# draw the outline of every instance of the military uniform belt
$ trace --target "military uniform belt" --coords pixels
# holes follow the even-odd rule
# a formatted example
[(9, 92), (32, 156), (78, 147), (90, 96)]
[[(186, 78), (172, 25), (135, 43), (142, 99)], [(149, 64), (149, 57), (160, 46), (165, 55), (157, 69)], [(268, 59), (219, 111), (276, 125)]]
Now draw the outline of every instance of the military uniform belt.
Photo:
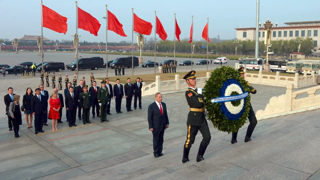
[(195, 112), (204, 112), (206, 110), (203, 108), (190, 108), (190, 111)]

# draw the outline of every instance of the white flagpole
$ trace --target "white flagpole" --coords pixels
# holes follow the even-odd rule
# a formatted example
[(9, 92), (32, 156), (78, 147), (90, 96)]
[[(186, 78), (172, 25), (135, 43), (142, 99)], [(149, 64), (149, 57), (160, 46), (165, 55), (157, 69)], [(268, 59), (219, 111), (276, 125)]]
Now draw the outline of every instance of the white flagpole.
[(174, 64), (176, 62), (175, 49), (176, 33), (176, 13), (174, 13)]
[(154, 37), (155, 46), (154, 49), (154, 72), (156, 75), (156, 31), (157, 27), (156, 18), (156, 10), (155, 13), (155, 22)]
[(106, 5), (106, 77), (108, 77), (108, 5)]
[(192, 31), (191, 44), (191, 71), (193, 68), (193, 63), (192, 65), (193, 59), (193, 42), (194, 44), (193, 39), (194, 26), (193, 23), (193, 15), (192, 17)]
[[(76, 7), (76, 29), (75, 40), (78, 41), (79, 41), (78, 36), (78, 4), (77, 6), (78, 1), (75, 1)], [(77, 80), (78, 78), (79, 71), (78, 58), (78, 43), (80, 42), (76, 42), (76, 55), (77, 69)]]
[(133, 39), (134, 31), (134, 8), (132, 8), (132, 45), (131, 43), (132, 49), (132, 76), (134, 74), (133, 69), (134, 62), (133, 53), (133, 41), (134, 37)]
[(43, 45), (43, 2), (44, 1), (40, 0), (41, 2), (41, 46), (40, 44), (41, 48), (41, 52), (42, 66), (42, 70), (44, 70), (43, 63), (44, 65), (44, 60)]
[(207, 18), (208, 27), (207, 38), (208, 36), (207, 45), (207, 71), (208, 69), (208, 48), (209, 34), (209, 18)]

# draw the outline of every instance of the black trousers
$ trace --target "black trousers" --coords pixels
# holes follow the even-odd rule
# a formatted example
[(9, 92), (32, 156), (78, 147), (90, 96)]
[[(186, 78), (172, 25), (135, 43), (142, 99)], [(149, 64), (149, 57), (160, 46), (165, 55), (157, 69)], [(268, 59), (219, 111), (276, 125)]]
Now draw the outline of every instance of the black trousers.
[(12, 120), (8, 115), (8, 128), (11, 129), (13, 128), (13, 124)]
[(77, 106), (78, 112), (78, 118), (81, 119), (81, 114), (82, 116), (81, 112), (81, 108), (80, 105)]
[(142, 108), (141, 98), (141, 94), (137, 95), (135, 95), (134, 98), (134, 109), (138, 108), (137, 107), (137, 98), (139, 101), (139, 108)]
[(90, 112), (90, 107), (88, 108), (83, 108), (83, 124), (89, 123), (90, 122), (89, 118)]
[(115, 103), (116, 107), (116, 111), (118, 114), (121, 110), (122, 96), (118, 96), (120, 97), (116, 97), (115, 101), (116, 105)]
[(42, 131), (43, 123), (43, 119), (46, 115), (46, 113), (36, 113), (35, 116), (34, 125), (35, 129), (35, 133), (36, 132)]
[(19, 133), (19, 125), (14, 125), (13, 127), (15, 135), (18, 135)]
[(68, 113), (68, 119), (69, 125), (74, 125), (76, 120), (76, 107), (73, 108), (75, 109), (70, 110), (69, 108)]
[(207, 124), (203, 126), (198, 126), (188, 125), (187, 138), (187, 139), (184, 146), (186, 147), (184, 148), (191, 148), (191, 147), (195, 140), (196, 134), (197, 136), (198, 131), (200, 131), (203, 137), (202, 141), (201, 142), (202, 145), (206, 146), (210, 143), (211, 137), (210, 131), (208, 126)]
[[(246, 137), (251, 138), (253, 132), (257, 124), (257, 120), (253, 109), (251, 105), (250, 106), (250, 111), (248, 117), (250, 123), (247, 129)], [(233, 133), (233, 138), (236, 139), (237, 135), (238, 132), (233, 132), (232, 135)]]
[(46, 113), (45, 112), (42, 118), (42, 120), (43, 124), (47, 124), (48, 112), (47, 110)]
[(164, 137), (164, 133), (165, 129), (161, 130), (155, 130), (152, 132), (153, 136), (153, 146), (154, 154), (157, 154), (162, 153), (163, 147)]
[(99, 112), (100, 108), (99, 105), (98, 100), (94, 100), (92, 104), (92, 115), (95, 116), (95, 111), (97, 115), (98, 116), (99, 116)]
[(106, 113), (109, 114), (110, 114), (111, 98), (112, 97), (109, 97), (108, 104), (106, 106)]
[(131, 95), (127, 97), (126, 98), (126, 107), (127, 111), (131, 110), (132, 99), (132, 95)]
[(63, 122), (61, 120), (62, 116), (62, 112), (63, 108), (61, 107), (59, 111), (59, 116), (60, 114), (59, 118), (60, 117), (58, 120), (58, 122)]
[(66, 110), (66, 115), (67, 123), (69, 119), (68, 118), (69, 110)]

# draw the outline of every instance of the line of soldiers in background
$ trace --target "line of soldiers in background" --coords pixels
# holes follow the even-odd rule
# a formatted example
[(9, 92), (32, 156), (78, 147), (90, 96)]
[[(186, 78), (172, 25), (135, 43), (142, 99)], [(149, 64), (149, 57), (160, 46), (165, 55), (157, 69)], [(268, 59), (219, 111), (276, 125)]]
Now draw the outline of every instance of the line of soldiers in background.
[[(41, 71), (40, 76), (40, 84), (43, 85), (46, 83), (46, 87), (50, 87), (50, 82), (49, 78), (50, 74), (49, 72), (44, 73), (44, 71)], [(56, 80), (55, 72), (52, 72), (51, 79), (52, 83), (52, 87), (53, 89), (56, 88)], [(62, 75), (63, 74), (59, 73), (58, 78), (58, 89), (61, 90), (62, 90)], [(76, 87), (77, 85), (78, 80), (77, 79), (77, 73), (75, 72), (74, 74), (72, 83), (73, 87)], [(95, 80), (93, 73), (91, 72), (90, 78), (91, 88), (93, 85), (93, 83)], [(66, 89), (68, 87), (69, 79), (68, 74), (66, 74), (65, 79), (65, 85)], [(83, 81), (85, 87), (86, 84), (86, 81), (84, 76), (81, 80)], [(44, 75), (45, 77), (46, 82), (44, 82)]]
[(162, 64), (162, 72), (165, 73), (176, 73), (176, 64), (171, 63), (169, 64)]
[[(29, 66), (23, 67), (25, 66), (21, 65), (20, 72), (22, 76), (35, 76), (36, 68), (37, 67), (33, 64), (32, 66), (28, 67)], [(13, 71), (13, 72), (17, 77), (18, 71), (17, 66), (14, 66)], [(1, 72), (5, 78), (6, 73), (5, 68), (6, 67), (2, 67)]]
[(115, 76), (121, 76), (121, 71), (123, 76), (124, 74), (125, 76), (125, 68), (123, 65), (122, 67), (118, 66), (114, 66), (115, 74)]

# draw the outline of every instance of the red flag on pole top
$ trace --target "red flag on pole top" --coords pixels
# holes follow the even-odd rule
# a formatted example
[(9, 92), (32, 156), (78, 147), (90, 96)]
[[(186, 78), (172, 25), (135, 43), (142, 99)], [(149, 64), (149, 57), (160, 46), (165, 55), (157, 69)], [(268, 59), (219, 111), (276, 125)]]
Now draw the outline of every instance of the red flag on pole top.
[(175, 34), (178, 41), (179, 43), (180, 41), (180, 36), (181, 32), (180, 28), (176, 19), (175, 20), (176, 31)]
[(63, 33), (66, 34), (68, 28), (67, 25), (67, 18), (63, 16), (62, 16), (56, 12), (44, 5), (42, 5), (42, 26), (52, 30), (59, 33)]
[(163, 41), (165, 41), (167, 37), (167, 34), (163, 26), (158, 17), (156, 17), (156, 32)]
[(189, 39), (188, 43), (192, 43), (193, 39), (192, 35), (193, 33), (193, 24), (191, 24), (190, 33), (190, 41)]
[(202, 34), (202, 38), (209, 42), (210, 42), (208, 30), (208, 23), (207, 23), (204, 28)]
[(151, 23), (144, 20), (140, 18), (135, 14), (134, 15), (134, 31), (141, 34), (150, 35), (152, 31), (152, 25)]
[(126, 37), (128, 36), (124, 33), (123, 26), (119, 21), (115, 15), (108, 10), (108, 30), (112, 31), (121, 36)]
[(78, 7), (78, 28), (82, 29), (86, 31), (88, 31), (96, 36), (98, 36), (98, 32), (100, 28), (101, 25), (97, 19), (95, 18), (90, 14), (85, 11), (84, 11)]

